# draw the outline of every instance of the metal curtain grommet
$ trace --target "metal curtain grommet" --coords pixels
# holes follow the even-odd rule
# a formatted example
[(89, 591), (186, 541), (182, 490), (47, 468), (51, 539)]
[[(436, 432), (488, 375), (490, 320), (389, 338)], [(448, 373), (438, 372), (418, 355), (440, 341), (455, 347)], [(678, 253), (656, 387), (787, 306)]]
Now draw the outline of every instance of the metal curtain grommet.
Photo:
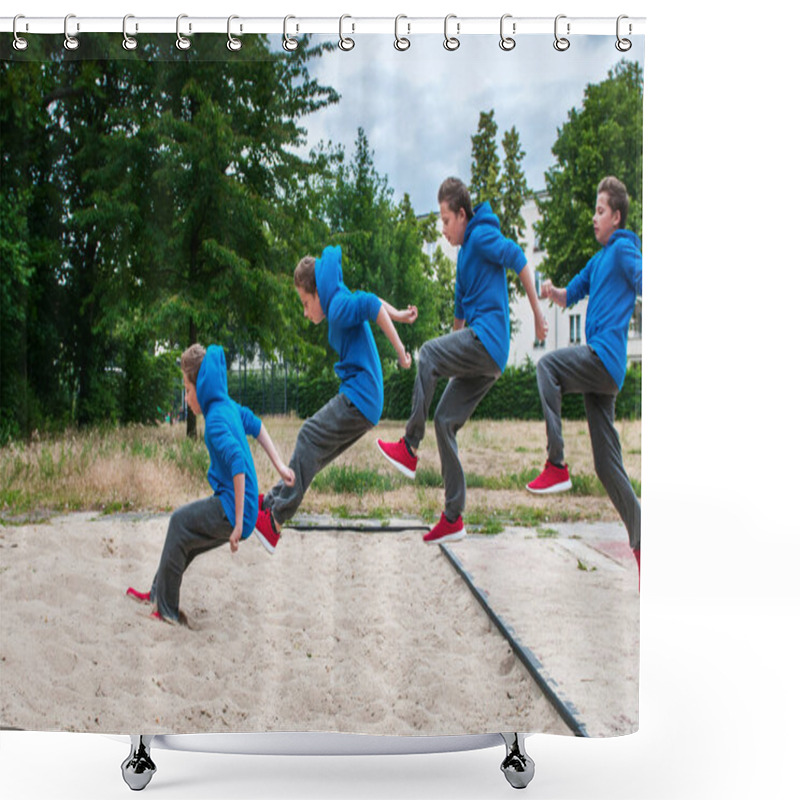
[(25, 16), (20, 14), (15, 16), (13, 19), (13, 46), (15, 50), (20, 51), (26, 50), (28, 46), (28, 41), (20, 36), (17, 31), (17, 24), (19, 19), (25, 19)]
[[(395, 19), (395, 36), (394, 47), (399, 51), (405, 51), (409, 49), (411, 45), (410, 39), (399, 36), (399, 21), (402, 19), (407, 19), (407, 15), (398, 15)], [(410, 33), (410, 24), (407, 22), (407, 32)]]
[[(339, 41), (338, 45), (341, 50), (345, 51), (349, 51), (353, 49), (355, 45), (355, 43), (353, 39), (349, 37), (344, 37), (343, 32), (343, 24), (346, 19), (353, 19), (350, 15), (345, 14), (340, 17), (339, 24)], [(355, 29), (354, 24), (351, 24), (351, 29), (353, 33)]]
[(298, 45), (297, 39), (289, 35), (288, 30), (288, 24), (290, 20), (296, 19), (294, 16), (288, 15), (284, 18), (283, 35), (283, 46), (284, 50), (291, 52), (297, 49)]
[(69, 14), (65, 16), (64, 27), (64, 48), (71, 51), (77, 50), (80, 44), (78, 38), (70, 35), (68, 30), (69, 20), (76, 18), (76, 14)]
[[(570, 46), (570, 42), (567, 38), (559, 36), (558, 25), (560, 19), (566, 19), (566, 15), (562, 14), (556, 16), (554, 26), (554, 34), (555, 38), (554, 45), (555, 49), (561, 52), (566, 51)], [(570, 24), (568, 21), (567, 26), (567, 36), (570, 32)]]
[[(453, 37), (449, 36), (448, 31), (449, 21), (452, 19), (457, 19), (456, 14), (449, 14), (445, 17), (444, 24), (444, 40), (443, 44), (444, 48), (451, 52), (457, 50), (460, 45), (460, 40), (455, 36)], [(460, 23), (456, 22), (456, 34), (460, 33)]]
[[(505, 14), (501, 17), (500, 24), (500, 40), (499, 45), (501, 49), (507, 52), (513, 50), (516, 45), (515, 39), (510, 36), (506, 36), (504, 32), (504, 25), (506, 20), (512, 18), (512, 14)], [(516, 33), (516, 23), (512, 23), (512, 33)]]
[(240, 18), (234, 14), (228, 17), (227, 28), (227, 37), (228, 35), (227, 48), (233, 52), (240, 50), (242, 47), (242, 41), (232, 35), (231, 26), (232, 21)]
[[(615, 46), (618, 51), (622, 52), (626, 52), (631, 49), (632, 43), (628, 38), (621, 38), (620, 33), (621, 25), (621, 21), (629, 18), (625, 15), (621, 15), (617, 18), (616, 31), (616, 39)], [(628, 23), (628, 34), (630, 35), (632, 31), (632, 27), (630, 23)]]
[(191, 46), (191, 40), (181, 34), (180, 25), (182, 19), (188, 18), (188, 14), (179, 14), (176, 20), (176, 47), (180, 50), (184, 51), (189, 49)]
[(122, 28), (123, 39), (122, 46), (126, 51), (131, 51), (136, 49), (138, 45), (136, 38), (129, 36), (127, 32), (127, 23), (129, 19), (135, 19), (134, 15), (128, 14), (123, 17)]

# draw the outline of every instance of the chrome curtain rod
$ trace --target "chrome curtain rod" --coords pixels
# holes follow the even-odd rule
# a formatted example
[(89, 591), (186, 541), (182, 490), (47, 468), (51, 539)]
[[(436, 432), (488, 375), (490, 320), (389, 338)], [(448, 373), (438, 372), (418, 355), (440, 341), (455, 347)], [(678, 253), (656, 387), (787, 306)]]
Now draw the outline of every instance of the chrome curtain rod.
[[(178, 25), (183, 36), (205, 33), (245, 35), (252, 34), (273, 34), (299, 36), (306, 34), (381, 34), (411, 36), (418, 34), (441, 34), (446, 30), (448, 35), (461, 36), (502, 32), (510, 37), (529, 34), (586, 35), (608, 35), (627, 36), (645, 33), (645, 17), (576, 17), (560, 14), (555, 17), (516, 17), (507, 14), (495, 17), (460, 17), (454, 14), (447, 17), (360, 17), (345, 15), (338, 17), (308, 17), (300, 16), (262, 17), (238, 16), (202, 17), (183, 14), (178, 18), (126, 15), (124, 26), (129, 36), (156, 33), (175, 33)], [(0, 17), (0, 33), (35, 34), (63, 34), (66, 28), (70, 36), (88, 33), (111, 33), (123, 31), (123, 17), (90, 17), (71, 14), (64, 17), (29, 17), (21, 14)]]

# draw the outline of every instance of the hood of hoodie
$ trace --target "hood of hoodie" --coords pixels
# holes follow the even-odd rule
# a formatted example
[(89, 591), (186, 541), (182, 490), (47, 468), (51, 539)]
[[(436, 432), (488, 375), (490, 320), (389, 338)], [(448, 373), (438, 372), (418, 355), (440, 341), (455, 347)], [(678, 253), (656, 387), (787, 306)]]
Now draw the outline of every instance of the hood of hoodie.
[(466, 244), (469, 237), (476, 233), (476, 228), (480, 233), (480, 229), (484, 226), (500, 230), (500, 224), (499, 219), (492, 210), (489, 202), (481, 202), (474, 210), (473, 217), (469, 221), (465, 230), (464, 239), (462, 244)]
[(317, 290), (323, 312), (327, 318), (331, 301), (337, 292), (341, 289), (347, 289), (343, 281), (342, 260), (342, 251), (340, 246), (329, 246), (324, 249), (320, 258), (316, 260), (315, 275)]
[(207, 350), (199, 371), (196, 388), (198, 401), (205, 417), (210, 407), (213, 403), (228, 397), (227, 380), (227, 370), (225, 357), (223, 349), (218, 345), (211, 345)]
[(625, 229), (618, 229), (612, 234), (607, 243), (606, 247), (619, 240), (627, 240), (634, 245), (639, 250), (641, 250), (641, 242), (639, 236), (631, 230)]

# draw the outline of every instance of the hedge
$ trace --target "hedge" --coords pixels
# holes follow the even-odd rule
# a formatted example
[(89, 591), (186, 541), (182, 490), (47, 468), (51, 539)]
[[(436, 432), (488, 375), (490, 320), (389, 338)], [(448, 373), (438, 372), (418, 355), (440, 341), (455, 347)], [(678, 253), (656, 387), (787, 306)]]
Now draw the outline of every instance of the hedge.
[[(261, 382), (261, 375), (251, 373), (245, 393), (238, 379), (228, 376), (232, 396), (258, 413), (284, 413), (293, 409), (302, 418), (308, 418), (339, 392), (340, 381), (331, 369), (317, 373), (280, 372), (277, 382), (268, 381), (269, 389)], [(522, 367), (509, 366), (479, 405), (473, 415), (473, 419), (508, 419), (541, 420), (542, 416), (534, 365), (529, 362)], [(413, 386), (416, 374), (415, 369), (401, 370), (395, 368), (387, 371), (384, 382), (384, 419), (404, 420), (410, 414)], [(641, 364), (633, 364), (628, 369), (624, 386), (617, 398), (616, 418), (637, 419), (641, 417)], [(581, 419), (586, 418), (582, 395), (568, 395), (563, 398), (562, 415), (564, 419)], [(447, 382), (440, 380), (432, 401), (429, 415), (431, 419)]]

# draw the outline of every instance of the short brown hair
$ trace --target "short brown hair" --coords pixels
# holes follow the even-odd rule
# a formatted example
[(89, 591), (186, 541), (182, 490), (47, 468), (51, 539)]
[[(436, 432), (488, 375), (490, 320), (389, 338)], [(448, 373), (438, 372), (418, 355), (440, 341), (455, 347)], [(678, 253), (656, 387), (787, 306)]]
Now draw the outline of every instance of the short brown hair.
[(316, 260), (313, 256), (304, 256), (297, 265), (294, 272), (294, 285), (302, 289), (309, 294), (315, 294), (317, 290), (316, 285), (316, 278), (315, 274)]
[(629, 200), (627, 190), (625, 184), (617, 178), (612, 176), (607, 176), (599, 184), (597, 190), (597, 194), (604, 193), (607, 195), (609, 204), (611, 211), (620, 211), (620, 228), (624, 228), (626, 224), (629, 204)]
[(460, 209), (464, 208), (468, 220), (472, 218), (474, 213), (473, 211), (471, 198), (467, 187), (460, 179), (453, 177), (449, 177), (441, 184), (438, 194), (438, 203), (446, 202), (448, 207), (453, 213), (457, 213)]
[(181, 357), (181, 368), (187, 379), (191, 384), (196, 386), (198, 376), (206, 351), (204, 347), (197, 343), (195, 343), (185, 350)]

